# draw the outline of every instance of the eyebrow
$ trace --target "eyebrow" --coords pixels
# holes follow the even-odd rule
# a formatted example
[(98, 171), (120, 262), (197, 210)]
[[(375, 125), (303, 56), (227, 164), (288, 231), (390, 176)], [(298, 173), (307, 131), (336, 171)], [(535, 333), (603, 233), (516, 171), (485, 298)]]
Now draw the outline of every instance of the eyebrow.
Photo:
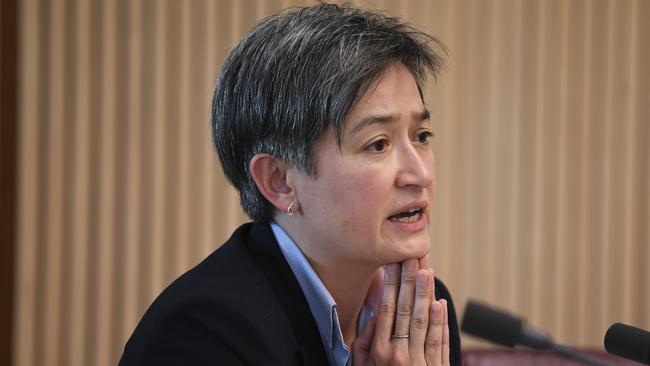
[[(374, 115), (366, 117), (360, 120), (351, 130), (348, 134), (352, 135), (356, 133), (370, 125), (378, 123), (388, 123), (394, 121), (398, 116), (391, 114), (387, 115)], [(430, 114), (429, 110), (425, 109), (421, 112), (417, 112), (413, 113), (412, 118), (418, 122), (423, 121), (430, 119)]]

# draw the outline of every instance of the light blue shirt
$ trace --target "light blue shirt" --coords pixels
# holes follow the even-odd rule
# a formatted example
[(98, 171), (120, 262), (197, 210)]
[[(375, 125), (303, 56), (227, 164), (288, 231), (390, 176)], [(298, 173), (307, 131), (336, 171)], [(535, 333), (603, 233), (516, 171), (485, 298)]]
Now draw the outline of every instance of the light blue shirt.
[[(314, 270), (301, 250), (282, 228), (275, 223), (271, 223), (271, 227), (281, 250), (300, 286), (305, 296), (320, 333), (330, 364), (334, 366), (350, 366), (352, 359), (350, 349), (344, 342), (339, 322), (335, 301)], [(371, 308), (364, 304), (358, 322), (357, 327), (359, 334), (365, 327), (372, 314)]]

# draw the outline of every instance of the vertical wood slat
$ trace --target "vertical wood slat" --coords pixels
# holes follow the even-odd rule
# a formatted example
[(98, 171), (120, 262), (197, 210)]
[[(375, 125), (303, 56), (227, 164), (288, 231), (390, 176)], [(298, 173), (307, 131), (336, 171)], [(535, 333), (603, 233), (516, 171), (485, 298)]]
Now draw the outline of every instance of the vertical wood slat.
[[(141, 10), (135, 11), (140, 13), (139, 17), (133, 21), (140, 23), (140, 30), (142, 39), (140, 44), (141, 52), (141, 63), (138, 67), (140, 74), (140, 80), (135, 82), (142, 84), (139, 97), (140, 103), (140, 115), (137, 122), (141, 125), (141, 131), (140, 138), (137, 143), (138, 155), (141, 156), (138, 206), (138, 213), (140, 225), (137, 241), (137, 265), (138, 271), (137, 290), (137, 309), (143, 309), (151, 298), (153, 291), (151, 287), (153, 272), (152, 256), (154, 249), (153, 241), (154, 175), (153, 149), (154, 141), (154, 127), (160, 123), (154, 119), (155, 79), (155, 71), (153, 65), (156, 59), (156, 46), (154, 41), (156, 32), (156, 17), (150, 14), (155, 14), (155, 1), (141, 0)], [(138, 320), (142, 313), (138, 313), (135, 316)], [(128, 333), (128, 327), (124, 331)]]
[[(57, 360), (58, 364), (69, 364), (67, 351), (72, 332), (70, 327), (72, 314), (69, 310), (72, 306), (72, 288), (68, 284), (72, 282), (73, 278), (71, 258), (74, 246), (74, 193), (76, 188), (74, 179), (69, 178), (75, 176), (73, 158), (76, 154), (76, 130), (77, 126), (75, 122), (76, 96), (76, 43), (69, 37), (62, 48), (65, 60), (62, 75), (64, 82), (63, 87), (65, 95), (62, 107), (62, 122), (61, 127), (65, 137), (63, 139), (64, 143), (60, 143), (62, 152), (62, 168), (61, 173), (63, 180), (61, 195), (61, 224), (62, 228), (61, 243), (61, 270), (60, 279), (62, 286), (58, 289), (60, 300), (58, 316), (61, 327), (56, 342), (55, 347), (59, 350)], [(70, 1), (65, 1), (62, 7), (66, 18), (62, 29), (64, 35), (76, 34), (76, 5)]]
[[(210, 204), (203, 204), (202, 210), (200, 216), (203, 219), (198, 222), (202, 225), (199, 229), (202, 235), (197, 237), (198, 243), (200, 247), (199, 254), (207, 255), (210, 251), (211, 247), (210, 241), (216, 236), (216, 229), (217, 225), (212, 220), (217, 217), (217, 210), (216, 205)], [(202, 185), (203, 189), (200, 192), (204, 202), (214, 202), (216, 174), (213, 168), (215, 164), (213, 160), (206, 157), (204, 152), (203, 157), (203, 163), (198, 170), (202, 173)], [(205, 67), (203, 71), (204, 75), (210, 76), (214, 79), (216, 75), (215, 69), (217, 64), (217, 48), (218, 40), (206, 36), (204, 45), (198, 47), (205, 47)], [(215, 2), (207, 1), (206, 3), (204, 17), (197, 20), (205, 22), (205, 30), (207, 35), (217, 34), (217, 8)], [(208, 104), (209, 98), (202, 99)], [(209, 132), (209, 126), (207, 130)]]
[(175, 272), (181, 272), (186, 267), (189, 259), (189, 247), (191, 243), (189, 233), (190, 221), (190, 210), (189, 205), (190, 201), (189, 178), (191, 162), (190, 156), (190, 127), (195, 122), (189, 123), (182, 123), (190, 113), (192, 94), (190, 86), (191, 81), (191, 66), (193, 58), (191, 56), (191, 11), (192, 3), (183, 1), (180, 11), (180, 40), (181, 44), (180, 53), (180, 106), (177, 131), (179, 144), (178, 172), (178, 229), (175, 243), (185, 243), (178, 246), (178, 253), (175, 265)]
[(49, 78), (48, 93), (49, 99), (47, 114), (48, 133), (46, 137), (47, 154), (46, 198), (46, 214), (45, 239), (41, 244), (45, 261), (44, 294), (44, 301), (40, 306), (44, 313), (43, 352), (48, 355), (50, 359), (59, 361), (59, 351), (58, 342), (62, 329), (60, 319), (61, 310), (62, 266), (64, 259), (62, 254), (63, 218), (64, 209), (63, 204), (63, 147), (67, 140), (63, 130), (63, 121), (66, 81), (64, 77), (65, 54), (64, 49), (66, 42), (64, 29), (66, 18), (64, 11), (66, 4), (62, 1), (52, 1), (50, 5), (50, 26), (48, 43), (60, 46), (51, 48), (48, 74)]
[(140, 205), (141, 189), (141, 178), (143, 161), (139, 146), (144, 132), (141, 123), (143, 117), (142, 108), (143, 101), (142, 96), (142, 52), (143, 36), (141, 19), (143, 15), (143, 2), (139, 0), (133, 0), (128, 3), (129, 16), (128, 21), (130, 32), (128, 54), (128, 108), (127, 127), (128, 131), (126, 173), (126, 227), (124, 261), (124, 276), (125, 280), (123, 284), (121, 313), (123, 313), (120, 339), (125, 339), (130, 335), (133, 325), (137, 323), (139, 310), (137, 281), (139, 277), (140, 241), (142, 226)]
[[(635, 23), (641, 29), (638, 33), (634, 47), (638, 48), (638, 67), (637, 71), (638, 77), (637, 89), (634, 97), (635, 103), (635, 112), (638, 131), (637, 137), (638, 155), (642, 157), (640, 166), (646, 166), (650, 164), (650, 145), (645, 143), (650, 139), (650, 127), (647, 123), (643, 124), (644, 118), (650, 111), (650, 87), (642, 81), (650, 78), (650, 72), (641, 66), (645, 62), (650, 62), (650, 51), (644, 46), (643, 35), (650, 30), (650, 26), (645, 22), (641, 21), (650, 9), (650, 4), (646, 2), (636, 1), (636, 8), (641, 10), (637, 13)], [(646, 225), (650, 218), (650, 194), (645, 194), (645, 202), (637, 198), (641, 203), (639, 218), (636, 218), (638, 223), (639, 243), (644, 244), (641, 248), (641, 254), (637, 259), (636, 264), (640, 270), (631, 276), (638, 280), (650, 278), (650, 269), (647, 265), (650, 261), (650, 248), (647, 244), (650, 240), (650, 225)], [(636, 306), (645, 308), (645, 314), (640, 313), (639, 321), (650, 322), (650, 309), (646, 306), (650, 301), (650, 291), (646, 285), (645, 297), (636, 293), (637, 298)], [(649, 173), (645, 170), (645, 173), (637, 178), (640, 187), (639, 192), (646, 192), (650, 181)], [(645, 284), (648, 280), (640, 280), (641, 284)], [(642, 286), (635, 286), (636, 290)]]
[(18, 238), (17, 218), (19, 169), (16, 157), (19, 153), (18, 130), (18, 124), (19, 102), (18, 98), (19, 86), (19, 31), (18, 2), (13, 0), (1, 2), (0, 9), (0, 109), (2, 116), (2, 123), (0, 123), (0, 169), (3, 179), (0, 180), (0, 364), (10, 364), (13, 357), (13, 345), (15, 304), (13, 300), (16, 289), (17, 280), (16, 273), (18, 268), (15, 259), (18, 254), (17, 246)]
[(152, 270), (148, 297), (152, 298), (161, 290), (163, 279), (164, 248), (165, 240), (164, 236), (165, 230), (164, 215), (166, 198), (165, 194), (168, 183), (165, 178), (165, 148), (167, 117), (165, 113), (165, 102), (164, 97), (167, 86), (167, 80), (165, 73), (167, 61), (166, 53), (167, 25), (167, 1), (157, 2), (154, 8), (155, 30), (154, 48), (156, 64), (152, 65), (154, 69), (153, 104), (153, 122), (152, 126), (153, 160), (153, 180), (151, 210), (152, 215), (151, 242), (151, 261)]
[[(615, 321), (625, 321), (650, 329), (649, 242), (650, 194), (646, 191), (650, 180), (649, 74), (643, 67), (650, 59), (650, 27), (641, 21), (650, 15), (647, 1), (510, 1), (440, 0), (433, 4), (384, 2), (383, 6), (439, 35), (450, 48), (449, 69), (434, 88), (427, 88), (427, 104), (434, 107), (438, 180), (432, 261), (437, 273), (451, 286), (460, 311), (468, 298), (479, 298), (527, 316), (532, 323), (552, 332), (556, 339), (577, 346), (600, 347), (605, 327)], [(21, 33), (19, 195), (14, 352), (16, 365), (54, 364), (115, 364), (123, 344), (147, 305), (169, 281), (209, 253), (244, 219), (237, 196), (219, 170), (209, 139), (208, 112), (214, 79), (225, 54), (254, 21), (294, 2), (162, 2), (146, 0), (90, 3), (76, 0), (41, 1), (27, 0), (21, 3)], [(467, 347), (481, 344), (467, 338)]]
[(75, 64), (77, 68), (76, 103), (74, 122), (76, 127), (74, 140), (76, 144), (75, 149), (76, 153), (73, 159), (74, 184), (73, 231), (71, 261), (72, 272), (71, 293), (72, 301), (70, 309), (70, 337), (67, 350), (67, 360), (70, 365), (83, 365), (85, 347), (78, 347), (84, 343), (87, 332), (87, 328), (84, 323), (88, 313), (87, 288), (87, 277), (84, 272), (87, 267), (87, 261), (89, 240), (88, 231), (88, 218), (89, 170), (90, 158), (89, 135), (90, 113), (89, 108), (90, 80), (89, 55), (90, 9), (87, 2), (76, 2), (77, 23)]
[(516, 198), (520, 196), (521, 186), (521, 179), (517, 170), (520, 165), (521, 155), (517, 150), (517, 138), (520, 134), (521, 124), (517, 122), (522, 112), (523, 80), (519, 77), (522, 73), (523, 63), (523, 30), (524, 26), (523, 15), (523, 3), (518, 1), (513, 4), (512, 12), (514, 19), (513, 41), (511, 57), (513, 62), (511, 91), (512, 97), (510, 105), (504, 108), (505, 121), (510, 120), (511, 122), (506, 128), (510, 138), (509, 151), (512, 176), (510, 185), (511, 189), (505, 204), (508, 213), (506, 220), (511, 224), (508, 229), (506, 251), (510, 254), (505, 279), (502, 279), (506, 284), (510, 294), (507, 304), (513, 309), (518, 309), (521, 305), (521, 294), (517, 286), (521, 263), (518, 225), (518, 202)]
[(89, 15), (90, 19), (88, 31), (89, 43), (88, 63), (89, 73), (89, 86), (93, 92), (88, 95), (89, 128), (88, 141), (89, 156), (88, 173), (88, 193), (85, 199), (88, 205), (88, 222), (86, 227), (88, 238), (86, 261), (84, 271), (87, 278), (85, 291), (87, 295), (86, 313), (84, 318), (85, 330), (84, 349), (81, 356), (84, 364), (91, 364), (95, 363), (98, 347), (104, 346), (98, 342), (98, 315), (99, 288), (98, 284), (99, 272), (99, 251), (98, 244), (101, 240), (100, 218), (102, 213), (100, 207), (101, 203), (100, 198), (103, 184), (101, 180), (101, 152), (104, 141), (101, 131), (102, 125), (101, 107), (103, 95), (102, 65), (106, 54), (104, 49), (103, 30), (104, 20), (102, 16), (102, 2), (89, 3)]
[(39, 112), (32, 104), (34, 100), (41, 102), (38, 98), (39, 64), (41, 48), (38, 48), (40, 29), (38, 0), (27, 0), (20, 3), (20, 27), (19, 36), (21, 64), (19, 82), (19, 148), (18, 219), (16, 254), (16, 273), (15, 314), (13, 352), (13, 360), (15, 365), (32, 365), (35, 353), (35, 310), (37, 277), (36, 273), (37, 251), (36, 245), (38, 228), (36, 220), (38, 207), (37, 197), (40, 178), (37, 164), (33, 163), (38, 160), (40, 146), (37, 142)]
[(567, 281), (560, 281), (570, 275), (567, 267), (572, 265), (568, 259), (573, 257), (573, 248), (562, 249), (563, 239), (567, 237), (568, 223), (572, 216), (566, 213), (571, 211), (571, 207), (567, 205), (568, 197), (567, 189), (568, 161), (563, 157), (568, 155), (570, 150), (567, 144), (569, 131), (568, 104), (568, 85), (570, 78), (568, 70), (570, 48), (569, 43), (570, 32), (569, 27), (569, 5), (566, 1), (559, 5), (559, 15), (560, 39), (558, 46), (560, 50), (559, 80), (558, 105), (559, 125), (558, 129), (559, 135), (557, 161), (557, 203), (554, 210), (556, 233), (553, 238), (555, 252), (553, 259), (557, 265), (557, 279), (552, 301), (555, 316), (553, 325), (555, 329), (563, 329), (564, 324), (570, 323), (570, 319), (575, 319), (574, 314), (564, 310), (570, 305), (568, 299), (562, 295), (568, 292)]
[(603, 113), (603, 125), (602, 148), (604, 160), (601, 165), (603, 184), (603, 206), (601, 212), (602, 225), (600, 234), (602, 242), (599, 267), (601, 268), (599, 281), (602, 289), (600, 293), (601, 302), (600, 314), (596, 323), (602, 327), (606, 327), (607, 310), (612, 305), (606, 298), (615, 295), (614, 289), (609, 285), (609, 278), (611, 274), (611, 267), (606, 264), (611, 263), (616, 266), (608, 252), (608, 243), (611, 239), (612, 226), (610, 212), (613, 208), (612, 195), (612, 178), (613, 170), (612, 161), (614, 132), (612, 126), (613, 113), (615, 113), (613, 102), (614, 77), (613, 62), (615, 49), (614, 44), (614, 38), (616, 15), (611, 1), (607, 1), (605, 6), (606, 24), (604, 31), (605, 37), (600, 43), (604, 47), (605, 59), (605, 73), (601, 76), (604, 80), (605, 86)]
[[(486, 293), (491, 294), (490, 298), (500, 298), (504, 295), (501, 291), (502, 287), (496, 284), (496, 266), (495, 259), (498, 254), (496, 250), (497, 242), (496, 238), (497, 232), (496, 215), (486, 215), (484, 220), (485, 230), (484, 244), (486, 255)], [(494, 81), (502, 79), (498, 62), (501, 53), (492, 52), (485, 57), (486, 71), (487, 98), (485, 102), (485, 120), (488, 127), (494, 125), (498, 118), (498, 99), (501, 94), (502, 84)], [(501, 8), (503, 3), (489, 4), (487, 11), (489, 20), (487, 26), (486, 38), (492, 40), (495, 48), (502, 49), (503, 38), (497, 36), (504, 25), (502, 17), (503, 10)], [(485, 208), (487, 212), (497, 212), (496, 201), (498, 199), (497, 184), (498, 177), (495, 169), (486, 169), (484, 174)], [(486, 161), (492, 161), (496, 160), (498, 146), (493, 143), (486, 147), (485, 156)], [(490, 141), (495, 141), (497, 131), (493, 128), (488, 128), (484, 138)]]
[[(211, 86), (215, 83), (213, 74), (217, 72), (215, 66), (211, 65), (212, 70), (206, 74), (207, 69), (208, 54), (205, 45), (207, 40), (215, 40), (208, 34), (216, 34), (207, 32), (208, 26), (204, 20), (209, 1), (201, 1), (193, 4), (188, 20), (190, 33), (189, 37), (190, 45), (187, 60), (190, 81), (188, 87), (192, 94), (188, 99), (187, 115), (181, 114), (181, 124), (185, 121), (189, 121), (188, 144), (188, 157), (186, 163), (190, 166), (187, 172), (189, 181), (186, 187), (188, 200), (187, 205), (188, 215), (187, 236), (188, 250), (188, 263), (198, 263), (211, 251), (201, 250), (203, 246), (201, 242), (202, 230), (200, 226), (211, 224), (202, 214), (203, 209), (197, 210), (205, 198), (199, 193), (205, 191), (205, 182), (203, 178), (207, 172), (203, 168), (206, 161), (212, 163), (215, 169), (218, 165), (211, 147), (209, 119)], [(202, 140), (196, 141), (195, 136), (199, 136)], [(208, 171), (213, 171), (208, 167)]]
[(162, 192), (163, 196), (155, 199), (167, 201), (162, 217), (163, 227), (163, 253), (160, 265), (162, 277), (158, 286), (161, 291), (173, 278), (176, 257), (180, 255), (182, 248), (175, 239), (180, 229), (179, 225), (182, 221), (179, 217), (179, 200), (180, 196), (179, 185), (181, 181), (179, 167), (179, 158), (182, 153), (180, 149), (183, 128), (180, 123), (179, 112), (182, 99), (179, 93), (180, 87), (180, 76), (182, 71), (180, 60), (182, 56), (180, 52), (182, 44), (182, 28), (181, 24), (182, 8), (182, 2), (170, 1), (166, 4), (166, 14), (165, 25), (166, 37), (160, 41), (165, 43), (165, 69), (161, 70), (166, 79), (166, 86), (162, 95), (165, 130), (165, 137), (162, 143), (164, 151), (164, 159), (163, 176), (166, 183)]
[(113, 280), (115, 264), (115, 252), (117, 232), (116, 220), (115, 179), (117, 172), (115, 157), (116, 133), (116, 105), (117, 91), (116, 80), (118, 76), (116, 72), (117, 56), (117, 10), (115, 2), (108, 1), (101, 3), (102, 25), (102, 38), (103, 52), (100, 71), (101, 83), (101, 99), (98, 112), (100, 120), (98, 128), (100, 132), (99, 163), (100, 167), (99, 184), (99, 222), (99, 240), (97, 250), (97, 301), (94, 315), (96, 326), (94, 330), (96, 334), (95, 355), (94, 364), (100, 366), (106, 366), (110, 363), (113, 351), (107, 345), (112, 344), (113, 330), (113, 320), (112, 302), (115, 295), (114, 289), (117, 285)]
[[(589, 57), (593, 59), (591, 74), (586, 76), (590, 79), (589, 102), (590, 117), (587, 121), (587, 159), (586, 166), (587, 178), (584, 183), (588, 184), (589, 201), (587, 246), (589, 244), (585, 265), (589, 270), (584, 286), (587, 290), (587, 296), (591, 299), (596, 298), (602, 300), (601, 296), (603, 291), (603, 270), (594, 271), (595, 268), (601, 268), (603, 251), (605, 240), (603, 236), (603, 228), (608, 224), (604, 221), (605, 207), (608, 197), (606, 197), (604, 173), (607, 155), (604, 138), (604, 128), (606, 124), (605, 112), (607, 89), (606, 79), (602, 76), (607, 74), (606, 52), (608, 44), (603, 42), (606, 38), (605, 30), (609, 27), (606, 9), (601, 2), (600, 6), (593, 6), (592, 28), (593, 36), (591, 40), (593, 44)], [(596, 334), (600, 333), (601, 322), (603, 321), (605, 304), (601, 301), (592, 301), (593, 312), (585, 323), (586, 335), (585, 342), (593, 342)]]
[[(631, 94), (625, 106), (628, 126), (625, 130), (625, 139), (628, 143), (625, 153), (625, 171), (624, 206), (626, 207), (623, 217), (624, 226), (623, 233), (625, 243), (631, 243), (623, 248), (623, 263), (622, 267), (630, 270), (624, 271), (622, 280), (623, 284), (622, 298), (631, 298), (636, 295), (634, 283), (638, 280), (634, 275), (635, 269), (633, 243), (639, 243), (637, 222), (634, 218), (639, 206), (639, 200), (635, 198), (641, 191), (635, 172), (635, 167), (638, 163), (638, 157), (634, 155), (638, 148), (635, 137), (638, 133), (636, 126), (637, 115), (635, 109), (634, 99)], [(638, 41), (638, 2), (632, 2), (624, 23), (628, 24), (629, 41), (628, 48), (628, 65), (625, 66), (628, 71), (627, 78), (631, 82), (630, 89), (637, 92), (639, 88), (638, 71), (638, 55), (636, 45)], [(633, 301), (624, 302), (623, 316), (631, 320), (635, 313)]]
[[(581, 186), (586, 186), (589, 181), (585, 161), (589, 157), (586, 140), (588, 139), (587, 128), (591, 115), (589, 109), (589, 91), (591, 87), (589, 75), (591, 73), (592, 65), (591, 51), (593, 47), (592, 33), (593, 27), (593, 7), (591, 2), (586, 2), (584, 11), (586, 15), (584, 35), (585, 53), (582, 68), (583, 72), (582, 99), (580, 102), (581, 116), (580, 122), (582, 135), (579, 141), (580, 151), (580, 175), (579, 182)], [(579, 198), (580, 210), (579, 217), (581, 219), (578, 226), (579, 233), (578, 244), (580, 248), (578, 257), (579, 279), (579, 290), (577, 298), (578, 308), (584, 308), (589, 306), (589, 299), (587, 295), (587, 287), (586, 283), (589, 277), (589, 268), (587, 267), (588, 249), (589, 241), (587, 237), (589, 228), (587, 219), (589, 214), (588, 204), (589, 200), (587, 189), (581, 189)], [(578, 341), (584, 344), (586, 336), (586, 328), (591, 320), (587, 318), (591, 315), (586, 312), (581, 312), (578, 318), (577, 327), (580, 331)]]

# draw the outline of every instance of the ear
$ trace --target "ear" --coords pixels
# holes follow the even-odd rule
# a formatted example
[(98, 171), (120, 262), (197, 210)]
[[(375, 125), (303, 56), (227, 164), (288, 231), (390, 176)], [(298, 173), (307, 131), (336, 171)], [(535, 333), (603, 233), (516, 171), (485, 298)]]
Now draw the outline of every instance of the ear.
[(295, 200), (295, 192), (292, 187), (288, 184), (287, 174), (288, 164), (282, 160), (277, 159), (267, 154), (256, 154), (251, 160), (249, 164), (249, 169), (252, 177), (262, 195), (274, 206), (281, 211), (286, 211), (290, 203)]

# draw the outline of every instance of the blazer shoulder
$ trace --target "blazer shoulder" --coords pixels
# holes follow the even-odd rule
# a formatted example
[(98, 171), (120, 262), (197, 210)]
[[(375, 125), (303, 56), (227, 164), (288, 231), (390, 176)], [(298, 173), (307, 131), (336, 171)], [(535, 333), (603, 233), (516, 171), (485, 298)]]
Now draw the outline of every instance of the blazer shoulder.
[(296, 347), (292, 333), (282, 307), (263, 273), (252, 258), (245, 244), (250, 223), (235, 231), (229, 240), (199, 264), (178, 278), (163, 291), (148, 309), (125, 347), (121, 365), (139, 364), (128, 360), (138, 360), (145, 363), (178, 364), (200, 364), (228, 360), (228, 364), (264, 364), (271, 361), (290, 364), (287, 357), (291, 357)]

